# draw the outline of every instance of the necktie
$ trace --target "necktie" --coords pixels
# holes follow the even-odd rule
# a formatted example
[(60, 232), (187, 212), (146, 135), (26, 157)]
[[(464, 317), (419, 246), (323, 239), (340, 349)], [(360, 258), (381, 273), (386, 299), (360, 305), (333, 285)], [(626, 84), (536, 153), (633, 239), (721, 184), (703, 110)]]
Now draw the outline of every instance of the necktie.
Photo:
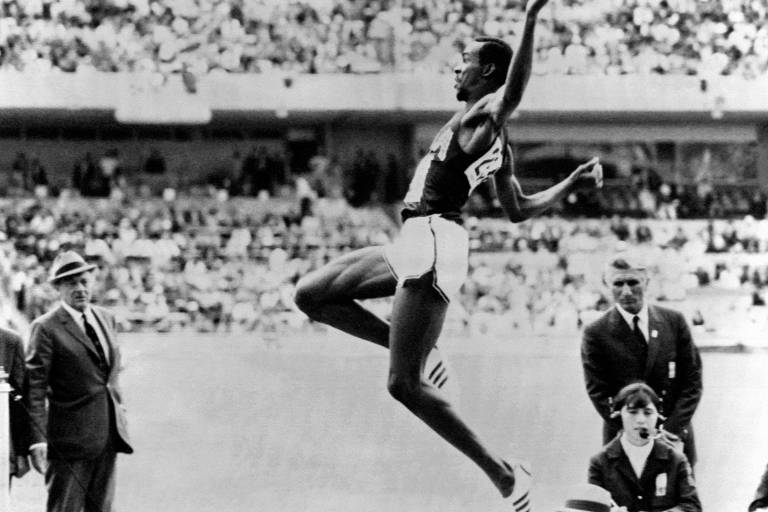
[(643, 334), (639, 326), (639, 320), (640, 320), (638, 315), (633, 315), (633, 331), (635, 336), (637, 340), (643, 342), (641, 343), (646, 344), (645, 336)]
[(639, 326), (639, 318), (636, 314), (633, 318), (633, 336), (638, 358), (639, 358), (640, 368), (644, 368), (648, 352), (648, 344)]
[(100, 366), (103, 370), (107, 368), (107, 359), (100, 341), (96, 332), (93, 326), (88, 323), (86, 316), (84, 312), (82, 316), (84, 328), (86, 334), (91, 341), (97, 353), (98, 353)]

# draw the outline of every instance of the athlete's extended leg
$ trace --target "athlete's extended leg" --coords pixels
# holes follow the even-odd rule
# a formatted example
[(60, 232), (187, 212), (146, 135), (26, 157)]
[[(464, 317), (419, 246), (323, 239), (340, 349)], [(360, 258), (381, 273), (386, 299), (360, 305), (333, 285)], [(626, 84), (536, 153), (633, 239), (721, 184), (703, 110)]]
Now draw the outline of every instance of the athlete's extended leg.
[(421, 375), (426, 357), (438, 338), (443, 324), (448, 305), (432, 286), (432, 275), (430, 274), (419, 280), (410, 282), (396, 291), (390, 334), (390, 368), (388, 385), (390, 393), (446, 440), (473, 460), (490, 478), (505, 498), (513, 491), (515, 480), (512, 468), (501, 459), (490, 453), (475, 434), (459, 416), (456, 410), (431, 387), (422, 382)]
[(385, 261), (383, 247), (377, 246), (357, 250), (336, 259), (300, 279), (296, 287), (295, 300), (298, 307), (312, 319), (329, 325), (355, 336), (385, 347), (389, 345), (389, 324), (385, 321), (360, 305), (357, 300), (390, 296), (395, 292), (396, 282)]
[[(383, 247), (379, 246), (361, 249), (340, 257), (301, 278), (296, 287), (295, 300), (298, 307), (314, 320), (324, 323), (355, 336), (389, 348), (390, 324), (362, 306), (357, 300), (390, 296), (395, 292), (396, 282), (385, 260)], [(424, 376), (427, 382), (438, 389), (442, 389), (449, 378), (450, 369), (445, 358), (435, 349), (430, 365)]]

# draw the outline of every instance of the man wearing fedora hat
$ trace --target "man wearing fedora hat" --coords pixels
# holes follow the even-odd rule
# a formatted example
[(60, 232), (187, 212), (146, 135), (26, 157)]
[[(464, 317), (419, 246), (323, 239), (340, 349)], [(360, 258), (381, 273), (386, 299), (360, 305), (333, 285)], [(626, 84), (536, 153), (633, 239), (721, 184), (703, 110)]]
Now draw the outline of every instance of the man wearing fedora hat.
[(27, 358), (28, 386), (27, 398), (33, 425), (30, 451), (33, 468), (44, 474), (48, 493), (47, 512), (110, 512), (114, 496), (116, 457), (117, 452), (132, 453), (118, 379), (120, 367), (120, 352), (116, 342), (115, 318), (106, 309), (91, 304), (95, 265), (88, 263), (75, 251), (64, 251), (55, 258), (50, 269), (49, 281), (58, 291), (61, 301), (60, 306), (36, 319), (32, 325)]

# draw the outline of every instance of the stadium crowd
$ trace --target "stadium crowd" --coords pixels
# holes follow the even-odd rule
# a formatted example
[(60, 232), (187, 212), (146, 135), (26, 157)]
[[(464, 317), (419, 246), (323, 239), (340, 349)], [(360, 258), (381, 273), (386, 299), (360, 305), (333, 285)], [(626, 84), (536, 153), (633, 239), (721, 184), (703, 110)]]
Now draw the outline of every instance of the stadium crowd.
[[(301, 73), (450, 70), (461, 42), (480, 33), (512, 39), (519, 32), (523, 3), (517, 0), (461, 0), (442, 2), (435, 0), (256, 0), (247, 2), (212, 0), (111, 0), (96, 3), (79, 0), (7, 0), (0, 7), (0, 68), (24, 70), (99, 71), (127, 71), (163, 76), (176, 71), (200, 75), (212, 72), (280, 72)], [(745, 0), (694, 1), (690, 0), (597, 0), (556, 0), (540, 17), (535, 70), (542, 73), (593, 74), (664, 73), (697, 74), (705, 78), (720, 74), (738, 74), (749, 78), (763, 75), (768, 67), (768, 28), (765, 3)]]
[[(293, 306), (293, 287), (298, 277), (348, 249), (387, 242), (398, 227), (380, 208), (352, 208), (342, 199), (315, 198), (315, 207), (308, 208), (294, 195), (289, 198), (233, 198), (223, 202), (215, 190), (205, 197), (182, 195), (176, 198), (85, 198), (69, 193), (48, 199), (18, 198), (4, 200), (0, 206), (2, 289), (28, 319), (48, 310), (55, 296), (47, 280), (47, 267), (58, 250), (69, 248), (82, 252), (88, 259), (98, 263), (104, 288), (97, 295), (118, 313), (124, 330), (154, 329), (162, 331), (190, 329), (202, 331), (256, 330), (267, 333), (307, 327), (306, 318)], [(768, 251), (768, 220), (748, 216), (737, 220), (665, 220), (616, 217), (609, 219), (569, 219), (558, 215), (516, 225), (502, 219), (470, 216), (467, 220), (473, 252), (470, 276), (455, 307), (461, 310), (461, 328), (507, 331), (511, 328), (537, 332), (554, 329), (575, 330), (608, 306), (597, 261), (623, 245), (647, 253), (649, 261), (666, 262), (655, 271), (651, 289), (655, 299), (676, 300), (711, 289), (735, 293), (733, 305), (746, 311), (761, 304), (763, 287), (768, 285), (768, 266), (761, 260)], [(716, 321), (714, 309), (692, 299), (690, 315)], [(751, 303), (744, 302), (751, 292)]]

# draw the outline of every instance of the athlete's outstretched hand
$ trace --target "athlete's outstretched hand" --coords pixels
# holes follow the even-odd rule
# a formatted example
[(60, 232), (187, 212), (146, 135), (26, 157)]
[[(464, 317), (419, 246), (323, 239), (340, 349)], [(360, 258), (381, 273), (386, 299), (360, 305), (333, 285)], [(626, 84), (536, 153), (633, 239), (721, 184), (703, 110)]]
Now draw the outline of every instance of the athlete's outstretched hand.
[(530, 0), (526, 3), (525, 10), (527, 14), (537, 15), (544, 6), (549, 0)]
[(574, 180), (578, 185), (598, 188), (602, 187), (603, 181), (603, 170), (598, 157), (594, 157), (587, 162), (577, 167), (572, 174)]

